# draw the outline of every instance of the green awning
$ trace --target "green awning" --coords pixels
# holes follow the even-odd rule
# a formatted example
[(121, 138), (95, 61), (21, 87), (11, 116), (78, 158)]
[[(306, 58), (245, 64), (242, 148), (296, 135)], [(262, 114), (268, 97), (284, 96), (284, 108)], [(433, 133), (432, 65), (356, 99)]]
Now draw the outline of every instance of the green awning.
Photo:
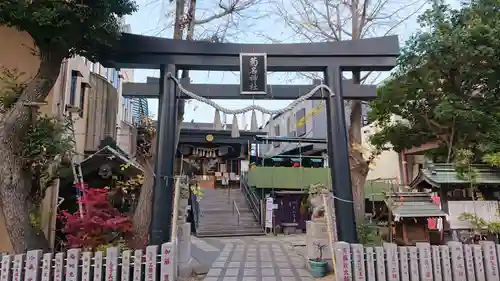
[(429, 193), (423, 192), (400, 192), (396, 193), (392, 193), (389, 197), (386, 198), (385, 203), (391, 211), (397, 221), (401, 218), (430, 217), (445, 217), (447, 214), (439, 208), (439, 206), (434, 203)]

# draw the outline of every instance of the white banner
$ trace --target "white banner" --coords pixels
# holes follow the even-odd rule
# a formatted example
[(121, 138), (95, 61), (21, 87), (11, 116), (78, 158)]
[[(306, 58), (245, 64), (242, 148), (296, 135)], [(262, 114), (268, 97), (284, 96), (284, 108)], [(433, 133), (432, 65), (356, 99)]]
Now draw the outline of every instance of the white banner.
[(265, 223), (265, 227), (268, 228), (272, 228), (273, 226), (273, 208), (274, 202), (272, 197), (268, 197), (266, 200), (266, 210)]

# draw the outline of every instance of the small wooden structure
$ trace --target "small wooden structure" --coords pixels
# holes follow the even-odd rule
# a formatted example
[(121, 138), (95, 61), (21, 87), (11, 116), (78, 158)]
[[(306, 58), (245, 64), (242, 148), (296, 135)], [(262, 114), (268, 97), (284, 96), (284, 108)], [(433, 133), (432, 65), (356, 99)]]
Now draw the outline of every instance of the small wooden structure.
[(473, 213), (479, 217), (487, 221), (497, 221), (496, 213), (497, 206), (500, 199), (500, 169), (484, 165), (471, 165), (470, 169), (476, 174), (474, 181), (474, 188), (471, 188), (471, 183), (467, 178), (463, 178), (458, 175), (453, 164), (439, 163), (433, 163), (428, 161), (423, 168), (419, 172), (415, 179), (409, 184), (411, 188), (420, 191), (430, 191), (435, 193), (439, 198), (442, 210), (449, 215), (448, 221), (443, 224), (446, 237), (452, 239), (452, 233), (450, 232), (473, 228), (470, 224), (460, 219), (460, 216), (464, 213)]
[(426, 192), (395, 192), (386, 194), (385, 204), (390, 214), (390, 219), (392, 227), (393, 240), (399, 245), (404, 246), (414, 245), (418, 242), (430, 242), (428, 223), (428, 218), (445, 218), (446, 214), (433, 202), (430, 194)]

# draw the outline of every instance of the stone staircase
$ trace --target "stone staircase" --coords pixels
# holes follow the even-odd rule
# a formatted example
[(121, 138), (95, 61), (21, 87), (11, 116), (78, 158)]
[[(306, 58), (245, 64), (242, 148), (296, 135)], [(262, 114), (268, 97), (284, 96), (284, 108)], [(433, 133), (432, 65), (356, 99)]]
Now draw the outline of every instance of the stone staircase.
[[(259, 224), (250, 208), (242, 191), (238, 188), (232, 188), (229, 193), (227, 189), (204, 189), (203, 199), (199, 203), (200, 211), (199, 224), (197, 230), (197, 237), (217, 237), (238, 236), (265, 235), (264, 231)], [(238, 223), (238, 214), (235, 210), (233, 215), (233, 201), (235, 202), (240, 214)]]

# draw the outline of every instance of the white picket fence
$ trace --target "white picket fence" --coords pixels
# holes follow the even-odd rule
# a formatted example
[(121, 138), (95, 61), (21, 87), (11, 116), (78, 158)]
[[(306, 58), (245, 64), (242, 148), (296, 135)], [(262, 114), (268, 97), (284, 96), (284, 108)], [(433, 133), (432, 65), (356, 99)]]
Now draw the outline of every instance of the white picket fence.
[(25, 254), (13, 255), (3, 255), (1, 259), (0, 272), (0, 281), (125, 281), (174, 281), (176, 277), (174, 248), (172, 243), (166, 243), (161, 246), (148, 246), (146, 250), (124, 251), (120, 253), (119, 248), (109, 248), (104, 252), (83, 252), (79, 249), (71, 249), (64, 253), (44, 253), (40, 250), (29, 251)]
[(386, 244), (382, 247), (365, 247), (359, 244), (350, 244), (343, 242), (338, 242), (334, 244), (337, 281), (496, 281), (500, 280), (499, 272), (500, 246), (488, 241), (484, 241), (477, 245), (470, 245), (457, 242), (451, 242), (446, 245), (438, 246), (432, 246), (427, 243), (419, 243), (412, 247), (399, 247), (394, 244)]

